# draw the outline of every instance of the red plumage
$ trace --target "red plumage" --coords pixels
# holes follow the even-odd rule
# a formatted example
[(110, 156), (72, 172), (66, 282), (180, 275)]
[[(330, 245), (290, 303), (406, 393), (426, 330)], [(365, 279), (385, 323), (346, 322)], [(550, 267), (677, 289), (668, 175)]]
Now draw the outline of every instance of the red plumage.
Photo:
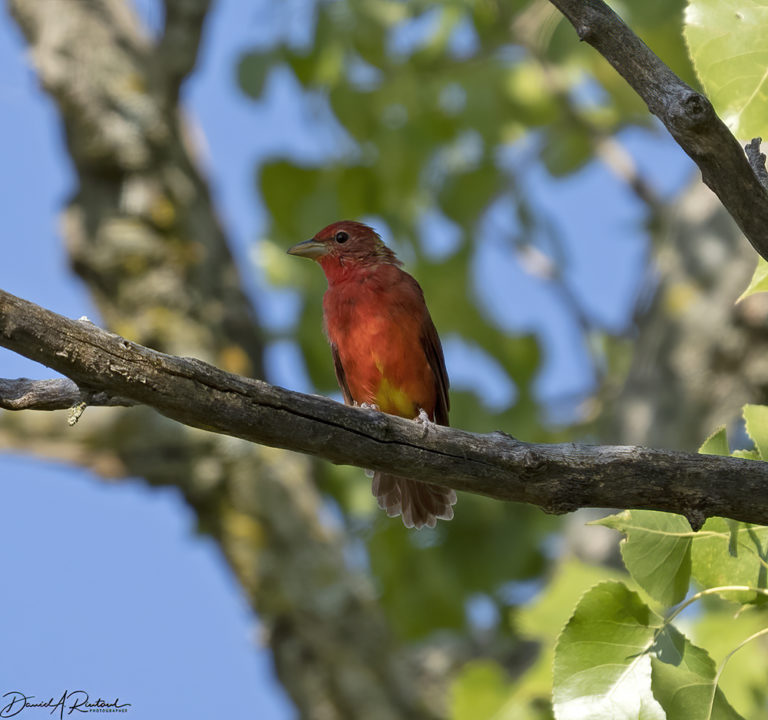
[[(328, 288), (323, 299), (324, 325), (331, 347), (337, 379), (347, 404), (377, 405), (381, 411), (415, 419), (422, 409), (432, 421), (447, 426), (449, 405), (448, 392), (449, 384), (440, 341), (426, 305), (422, 290), (414, 278), (400, 268), (401, 264), (372, 228), (357, 222), (343, 221), (327, 226), (312, 239), (291, 248), (288, 252), (318, 260), (328, 280)], [(456, 498), (453, 490), (392, 475), (375, 472), (372, 490), (381, 507), (391, 516), (401, 514), (406, 527), (434, 527), (438, 518), (451, 519)]]

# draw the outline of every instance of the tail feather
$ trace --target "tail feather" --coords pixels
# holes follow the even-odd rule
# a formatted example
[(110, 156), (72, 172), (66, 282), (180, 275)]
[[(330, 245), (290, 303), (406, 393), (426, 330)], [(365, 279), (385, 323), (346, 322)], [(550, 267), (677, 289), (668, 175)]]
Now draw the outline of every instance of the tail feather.
[(372, 491), (378, 502), (379, 507), (391, 517), (402, 515), (404, 525), (409, 528), (435, 527), (437, 519), (449, 520), (453, 518), (453, 506), (457, 500), (455, 491), (437, 485), (410, 480), (402, 477), (375, 472), (373, 479)]

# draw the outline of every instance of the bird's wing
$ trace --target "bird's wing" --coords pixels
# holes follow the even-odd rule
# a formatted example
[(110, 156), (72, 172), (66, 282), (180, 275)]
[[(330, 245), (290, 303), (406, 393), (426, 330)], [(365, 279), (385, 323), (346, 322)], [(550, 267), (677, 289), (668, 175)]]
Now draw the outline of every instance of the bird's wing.
[(422, 329), (421, 341), (429, 365), (435, 378), (437, 388), (434, 418), (436, 423), (447, 426), (449, 422), (448, 415), (450, 404), (448, 392), (449, 388), (449, 382), (442, 348), (437, 331), (430, 317), (426, 316)]
[(348, 405), (353, 405), (354, 403), (350, 392), (345, 373), (340, 357), (337, 345), (335, 343), (331, 343), (331, 350), (333, 359), (334, 369), (337, 381), (343, 395), (345, 403)]

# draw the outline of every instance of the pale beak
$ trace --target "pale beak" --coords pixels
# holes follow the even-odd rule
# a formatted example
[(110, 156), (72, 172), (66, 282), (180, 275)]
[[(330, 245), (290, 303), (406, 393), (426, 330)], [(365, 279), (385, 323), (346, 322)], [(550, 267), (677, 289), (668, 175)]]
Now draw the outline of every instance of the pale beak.
[(316, 260), (328, 253), (328, 250), (325, 244), (314, 239), (310, 239), (299, 243), (291, 247), (287, 251), (288, 254), (305, 257)]

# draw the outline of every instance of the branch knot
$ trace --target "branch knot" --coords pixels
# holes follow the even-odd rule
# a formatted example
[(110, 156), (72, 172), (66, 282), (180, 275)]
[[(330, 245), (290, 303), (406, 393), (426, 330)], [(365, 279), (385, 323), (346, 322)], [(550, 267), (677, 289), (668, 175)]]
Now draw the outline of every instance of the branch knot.
[(668, 108), (668, 118), (674, 125), (676, 131), (687, 134), (694, 132), (711, 121), (715, 115), (714, 110), (709, 100), (702, 94), (687, 88), (671, 99)]

